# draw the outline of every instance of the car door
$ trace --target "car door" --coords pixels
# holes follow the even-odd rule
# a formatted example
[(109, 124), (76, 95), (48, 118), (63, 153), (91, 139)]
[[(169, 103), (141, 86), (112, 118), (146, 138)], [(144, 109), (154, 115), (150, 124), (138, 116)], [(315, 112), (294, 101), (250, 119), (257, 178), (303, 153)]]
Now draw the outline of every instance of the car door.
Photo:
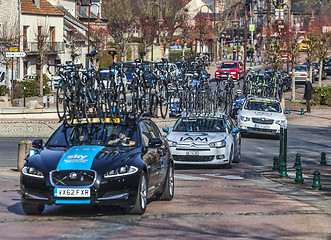
[[(158, 176), (158, 183), (161, 183), (164, 178), (166, 174), (167, 169), (169, 162), (169, 157), (167, 148), (165, 144), (163, 144), (155, 149), (157, 149), (157, 154), (156, 165), (157, 169), (155, 170), (157, 171), (156, 173)], [(147, 123), (150, 124), (152, 130), (155, 138), (162, 139), (162, 136), (158, 128), (154, 122), (151, 121)]]
[(149, 143), (150, 139), (155, 138), (155, 137), (154, 133), (150, 124), (148, 124), (148, 121), (142, 121), (140, 125), (143, 146), (142, 157), (143, 160), (146, 164), (148, 169), (149, 179), (149, 191), (154, 191), (158, 184), (159, 175), (158, 173), (160, 157), (157, 151), (157, 148), (150, 148)]

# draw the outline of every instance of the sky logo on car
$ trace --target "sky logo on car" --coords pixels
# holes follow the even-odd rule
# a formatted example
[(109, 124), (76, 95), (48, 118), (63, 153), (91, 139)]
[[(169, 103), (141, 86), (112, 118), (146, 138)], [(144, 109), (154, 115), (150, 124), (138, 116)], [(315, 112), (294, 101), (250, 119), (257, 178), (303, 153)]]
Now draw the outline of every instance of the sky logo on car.
[(61, 158), (57, 166), (57, 170), (68, 170), (72, 169), (85, 170), (90, 170), (94, 159), (98, 152), (104, 148), (104, 146), (75, 146), (68, 150)]

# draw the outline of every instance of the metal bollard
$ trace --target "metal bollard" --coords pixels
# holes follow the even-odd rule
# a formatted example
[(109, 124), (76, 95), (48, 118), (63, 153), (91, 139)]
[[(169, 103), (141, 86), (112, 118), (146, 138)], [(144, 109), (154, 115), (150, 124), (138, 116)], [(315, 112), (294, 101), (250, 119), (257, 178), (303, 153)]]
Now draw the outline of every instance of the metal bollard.
[(326, 158), (326, 154), (327, 153), (323, 152), (321, 154), (321, 160), (320, 165), (327, 165)]
[(281, 179), (288, 179), (287, 169), (286, 168), (286, 164), (285, 162), (281, 162), (280, 165), (280, 175), (279, 175)]
[(312, 173), (314, 174), (312, 188), (314, 190), (321, 190), (320, 176), (320, 172), (317, 170), (316, 170)]
[(304, 108), (301, 108), (301, 114), (299, 115), (304, 115)]
[(286, 124), (282, 127), (284, 127), (283, 138), (283, 159), (282, 159), (287, 165), (287, 126)]
[(283, 130), (283, 125), (280, 125), (280, 138), (279, 136), (280, 140), (280, 144), (279, 155), (279, 163), (283, 162), (283, 145), (284, 147), (283, 143), (283, 139), (284, 141), (283, 136), (283, 132), (284, 128)]
[(302, 166), (300, 165), (299, 164), (296, 168), (296, 173), (295, 184), (303, 184), (304, 182), (304, 180), (302, 174)]
[(273, 159), (273, 166), (272, 170), (275, 171), (279, 171), (280, 168), (279, 163), (279, 159), (276, 155)]
[(293, 167), (295, 168), (300, 165), (301, 165), (301, 155), (298, 153), (297, 152), (295, 162)]
[(21, 141), (18, 146), (18, 158), (17, 167), (18, 171), (22, 171), (21, 170), (25, 162), (29, 152), (29, 148), (30, 150), (32, 147), (32, 141), (28, 140), (24, 140), (26, 141)]

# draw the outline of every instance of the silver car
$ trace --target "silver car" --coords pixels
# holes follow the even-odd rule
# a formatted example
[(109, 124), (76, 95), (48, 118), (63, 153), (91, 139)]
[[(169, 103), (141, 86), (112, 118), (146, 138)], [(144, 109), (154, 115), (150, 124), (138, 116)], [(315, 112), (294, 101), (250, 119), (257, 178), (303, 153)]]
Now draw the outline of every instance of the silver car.
[(241, 136), (239, 130), (236, 126), (235, 122), (229, 117), (225, 115), (220, 115), (216, 116), (184, 116), (178, 119), (174, 125), (171, 132), (168, 134), (167, 139), (170, 147), (170, 151), (174, 159), (175, 164), (182, 164), (225, 165), (230, 168), (233, 161), (234, 162), (239, 162), (241, 157)]
[[(309, 76), (309, 71), (307, 65), (298, 65), (300, 66), (296, 66), (295, 69), (294, 73), (295, 75), (295, 82), (305, 82), (306, 80)], [(289, 75), (292, 76), (293, 72), (292, 70), (292, 73)]]

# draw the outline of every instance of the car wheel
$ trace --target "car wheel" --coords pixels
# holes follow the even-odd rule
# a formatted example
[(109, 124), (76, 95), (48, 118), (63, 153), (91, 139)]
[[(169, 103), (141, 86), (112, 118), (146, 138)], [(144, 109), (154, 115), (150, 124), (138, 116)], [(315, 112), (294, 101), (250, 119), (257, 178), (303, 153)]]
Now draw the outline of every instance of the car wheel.
[(147, 180), (146, 173), (142, 171), (139, 184), (137, 197), (136, 200), (135, 205), (128, 208), (127, 207), (127, 212), (130, 214), (136, 215), (140, 215), (144, 214), (145, 211), (147, 206)]
[(165, 183), (164, 188), (162, 193), (157, 193), (156, 196), (158, 200), (162, 200), (169, 201), (173, 199), (174, 193), (174, 169), (172, 164), (171, 164), (168, 170), (168, 171)]
[(45, 204), (37, 204), (27, 203), (22, 201), (22, 207), (24, 212), (28, 215), (41, 215), (44, 209)]
[(235, 157), (233, 161), (233, 163), (239, 163), (241, 159), (241, 139), (240, 137), (239, 144), (238, 149), (239, 147), (238, 151), (239, 151), (237, 155)]
[(233, 156), (233, 147), (231, 147), (230, 158), (229, 156), (229, 161), (226, 165), (226, 169), (231, 169), (232, 168)]

